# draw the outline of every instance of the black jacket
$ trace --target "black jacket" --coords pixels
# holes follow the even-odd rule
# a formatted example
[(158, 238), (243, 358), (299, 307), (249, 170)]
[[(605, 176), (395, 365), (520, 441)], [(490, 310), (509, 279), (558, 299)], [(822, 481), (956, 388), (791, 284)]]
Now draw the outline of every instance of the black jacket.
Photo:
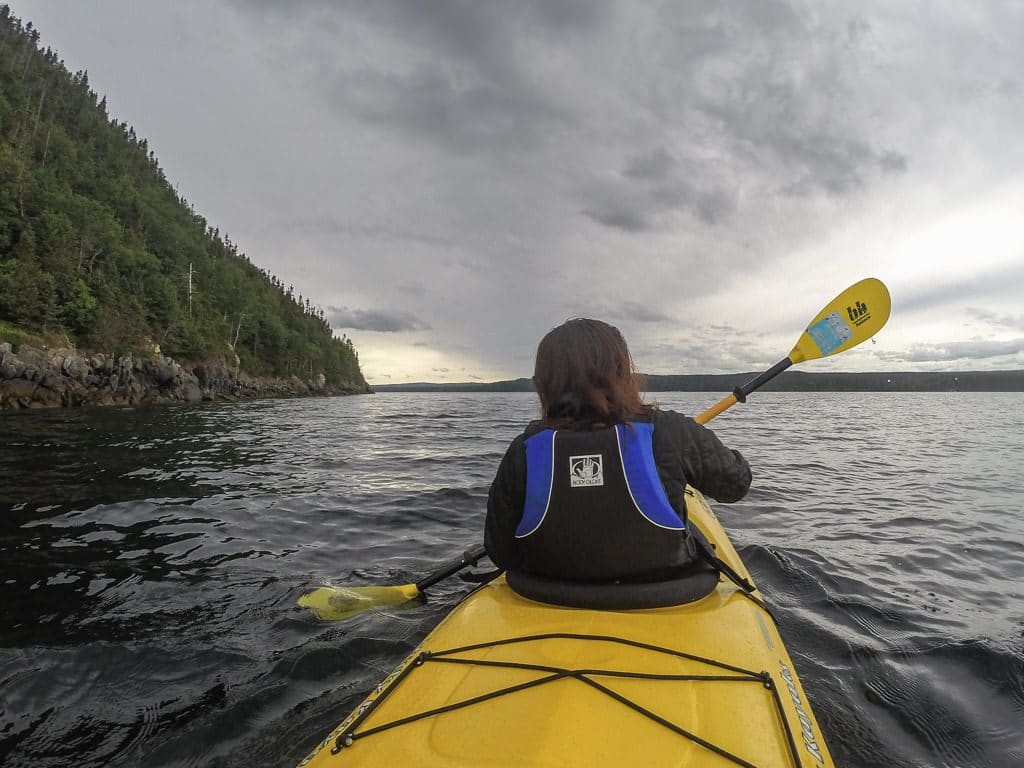
[[(682, 519), (685, 512), (684, 490), (687, 484), (718, 501), (731, 502), (739, 500), (746, 494), (751, 482), (750, 466), (740, 453), (724, 446), (714, 433), (690, 418), (669, 410), (653, 410), (649, 415), (637, 416), (636, 421), (653, 421), (653, 451), (658, 473), (672, 507)], [(519, 570), (523, 559), (514, 533), (524, 511), (526, 482), (526, 439), (546, 428), (541, 422), (534, 422), (509, 445), (489, 492), (485, 532), (485, 546), (492, 561), (501, 568)], [(652, 570), (669, 565), (665, 563), (652, 563)], [(687, 559), (686, 553), (680, 553), (681, 562)]]

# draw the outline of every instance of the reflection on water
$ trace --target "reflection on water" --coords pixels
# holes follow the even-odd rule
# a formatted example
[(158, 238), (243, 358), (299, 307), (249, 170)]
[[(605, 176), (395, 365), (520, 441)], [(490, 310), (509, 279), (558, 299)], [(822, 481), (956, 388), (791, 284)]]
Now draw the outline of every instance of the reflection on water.
[[(535, 410), (530, 394), (407, 394), (154, 408), (0, 414), (0, 575), (5, 603), (0, 626), (0, 761), (5, 765), (293, 765), (444, 615), (466, 586), (454, 578), (437, 586), (426, 604), (366, 614), (338, 624), (318, 624), (293, 605), (300, 591), (315, 583), (404, 583), (479, 541), (487, 487), (505, 447)], [(755, 485), (746, 501), (716, 509), (774, 608), (838, 764), (849, 766), (1024, 765), (1024, 620), (1020, 611), (1024, 566), (1024, 485), (1018, 468), (1024, 455), (1024, 396), (1015, 394), (759, 394), (712, 425), (726, 442), (742, 450), (755, 468)], [(661, 404), (694, 414), (716, 399), (714, 395), (661, 393)]]

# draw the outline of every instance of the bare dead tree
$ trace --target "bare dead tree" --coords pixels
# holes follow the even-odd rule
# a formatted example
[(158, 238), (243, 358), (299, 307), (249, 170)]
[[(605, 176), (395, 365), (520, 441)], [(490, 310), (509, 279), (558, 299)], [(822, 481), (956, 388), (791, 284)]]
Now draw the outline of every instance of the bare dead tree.
[(34, 122), (32, 135), (35, 136), (47, 91), (46, 85), (44, 85), (41, 91)]
[(45, 163), (47, 158), (51, 132), (52, 128), (52, 124), (47, 126), (47, 131), (44, 145), (44, 149), (41, 161), (40, 168), (45, 167)]
[(236, 347), (240, 333), (240, 329), (243, 321), (247, 314), (243, 312), (239, 314), (239, 315), (234, 336), (234, 339), (230, 346), (233, 351)]

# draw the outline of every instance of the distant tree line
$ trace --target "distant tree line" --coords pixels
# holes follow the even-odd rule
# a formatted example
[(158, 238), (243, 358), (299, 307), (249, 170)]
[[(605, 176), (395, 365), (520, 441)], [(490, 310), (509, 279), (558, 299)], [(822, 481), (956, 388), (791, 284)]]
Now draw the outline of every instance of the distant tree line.
[[(786, 371), (766, 384), (762, 391), (788, 391), (793, 392), (824, 391), (1024, 391), (1024, 371), (905, 372), (873, 372), (863, 373)], [(757, 372), (728, 375), (648, 375), (648, 391), (697, 391), (728, 392), (754, 378)]]
[(0, 6), (0, 342), (6, 329), (15, 339), (27, 331), (103, 351), (139, 350), (156, 344), (163, 353), (185, 362), (237, 359), (243, 371), (259, 376), (311, 378), (321, 372), (331, 384), (365, 384), (351, 339), (336, 339), (321, 309), (247, 258), (229, 236), (208, 223), (166, 178), (152, 150), (131, 126), (108, 115), (105, 97), (98, 99), (84, 70), (71, 74), (50, 48), (40, 48), (38, 30), (14, 17), (6, 4)]
[[(762, 391), (809, 392), (818, 391), (892, 391), (897, 392), (920, 391), (948, 392), (953, 391), (1024, 391), (1024, 371), (920, 372), (872, 373), (807, 372), (791, 371), (784, 372), (764, 386)], [(725, 394), (757, 376), (757, 371), (747, 373), (725, 374), (649, 375), (644, 376), (646, 392), (709, 392)], [(500, 391), (504, 392), (533, 391), (532, 380), (525, 378), (483, 383), (415, 383), (374, 385), (376, 391), (414, 391), (431, 392)]]

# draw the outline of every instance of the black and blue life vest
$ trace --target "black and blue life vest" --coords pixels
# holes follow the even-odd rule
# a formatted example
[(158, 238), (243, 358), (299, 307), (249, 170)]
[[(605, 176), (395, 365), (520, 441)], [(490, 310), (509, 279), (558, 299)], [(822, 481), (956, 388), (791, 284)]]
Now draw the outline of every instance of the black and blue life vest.
[(688, 547), (685, 509), (681, 515), (671, 505), (659, 477), (653, 454), (653, 425), (644, 421), (589, 431), (547, 429), (526, 439), (527, 476), (525, 510), (515, 533), (523, 557), (522, 570), (541, 576), (572, 581), (639, 581), (669, 578), (691, 565), (694, 557), (692, 545)]

